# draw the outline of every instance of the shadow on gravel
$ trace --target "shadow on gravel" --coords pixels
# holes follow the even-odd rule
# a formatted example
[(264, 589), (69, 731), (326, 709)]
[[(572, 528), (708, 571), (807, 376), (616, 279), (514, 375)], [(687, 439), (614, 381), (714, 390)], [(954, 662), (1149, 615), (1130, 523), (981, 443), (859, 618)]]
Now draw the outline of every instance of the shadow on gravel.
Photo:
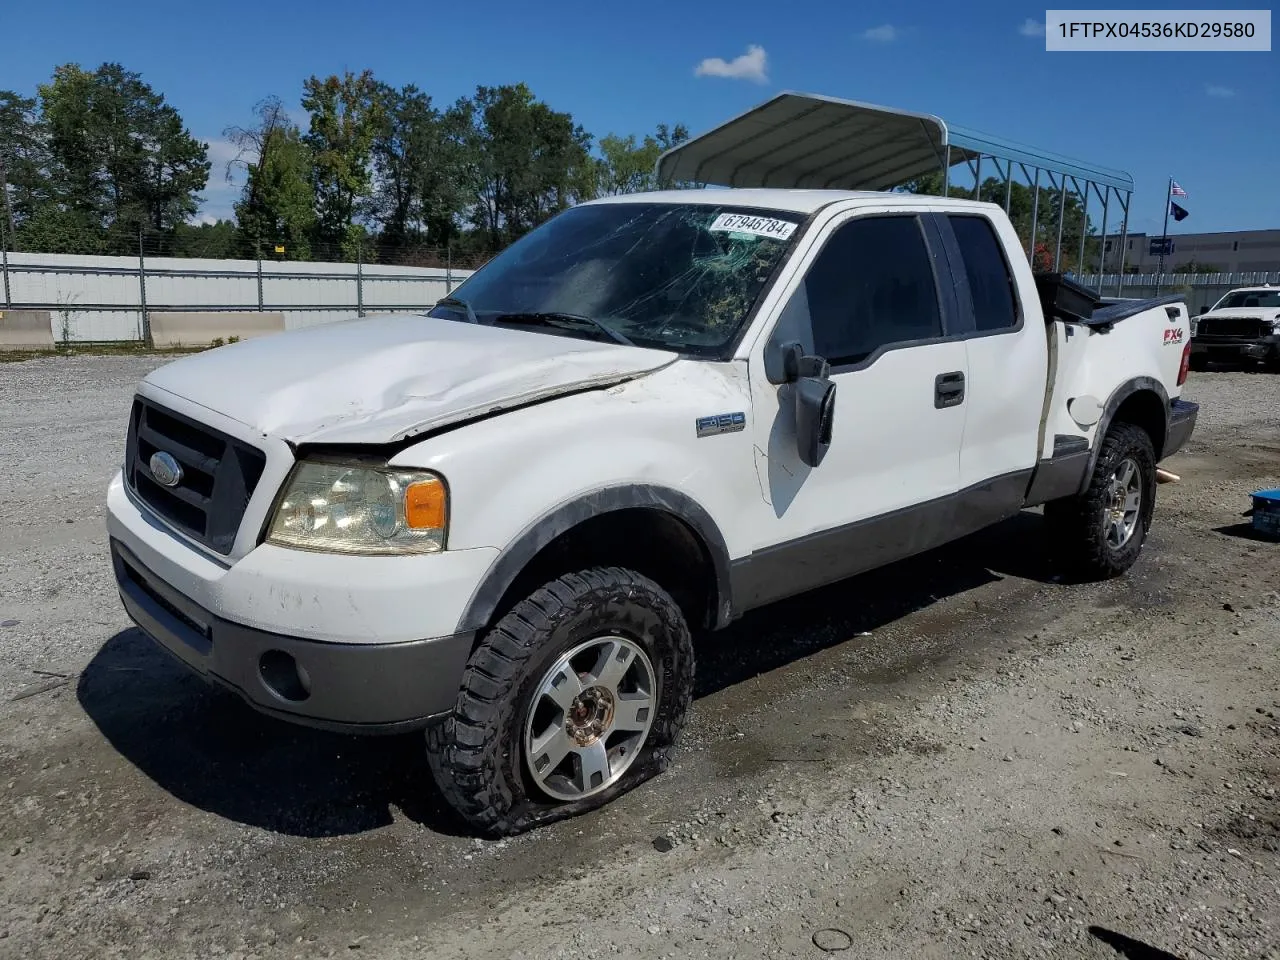
[(1042, 516), (1027, 512), (939, 549), (755, 611), (725, 630), (700, 638), (695, 696), (707, 696), (780, 666), (878, 629), (913, 612), (1008, 576), (1045, 583), (1060, 582), (1046, 551)]
[(1183, 958), (1106, 928), (1092, 924), (1088, 929), (1092, 936), (1116, 950), (1118, 954), (1130, 960), (1183, 960)]
[[(472, 835), (440, 798), (427, 766), (421, 734), (357, 738), (304, 728), (257, 713), (231, 693), (208, 686), (135, 629), (111, 637), (85, 669), (76, 688), (80, 704), (113, 747), (151, 779), (183, 802), (227, 819), (287, 835), (318, 837), (352, 835), (388, 825), (396, 808), (412, 820), (442, 835)], [(696, 696), (702, 697), (887, 624), (935, 602), (1009, 576), (1045, 582), (1055, 579), (1045, 558), (1041, 517), (1025, 513), (949, 546), (764, 609), (700, 641)]]
[(1236, 538), (1262, 543), (1277, 543), (1275, 539), (1262, 535), (1255, 530), (1251, 522), (1243, 522), (1214, 528), (1213, 532)]
[(82, 672), (77, 689), (79, 703), (115, 749), (160, 786), (183, 802), (230, 820), (288, 835), (322, 837), (358, 834), (391, 824), (393, 808), (435, 832), (457, 836), (471, 835), (440, 798), (427, 766), (421, 736), (354, 737), (303, 728), (256, 713), (231, 693), (208, 686), (137, 630), (126, 630), (110, 639)]

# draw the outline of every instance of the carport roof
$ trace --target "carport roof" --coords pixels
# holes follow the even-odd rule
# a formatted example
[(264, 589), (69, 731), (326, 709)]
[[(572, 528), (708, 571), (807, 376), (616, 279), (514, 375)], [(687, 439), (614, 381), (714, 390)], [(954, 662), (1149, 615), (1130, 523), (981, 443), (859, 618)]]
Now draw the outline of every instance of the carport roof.
[(1134, 180), (1125, 172), (1096, 166), (946, 123), (940, 117), (821, 95), (786, 91), (734, 118), (662, 154), (656, 166), (660, 181), (693, 181), (735, 187), (756, 187), (882, 190), (944, 168), (949, 146), (951, 165), (990, 156), (1132, 193)]

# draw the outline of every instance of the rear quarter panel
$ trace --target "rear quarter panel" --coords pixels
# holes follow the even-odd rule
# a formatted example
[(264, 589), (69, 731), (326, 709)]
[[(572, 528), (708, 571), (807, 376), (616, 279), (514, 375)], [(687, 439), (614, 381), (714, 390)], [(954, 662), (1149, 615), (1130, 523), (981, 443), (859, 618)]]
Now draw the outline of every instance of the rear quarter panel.
[(1179, 397), (1182, 389), (1177, 382), (1184, 351), (1190, 339), (1189, 313), (1185, 303), (1154, 306), (1104, 329), (1058, 323), (1053, 325), (1059, 353), (1058, 384), (1049, 421), (1049, 434), (1085, 437), (1093, 444), (1100, 423), (1089, 414), (1105, 408), (1119, 390), (1134, 381), (1156, 381), (1170, 400)]

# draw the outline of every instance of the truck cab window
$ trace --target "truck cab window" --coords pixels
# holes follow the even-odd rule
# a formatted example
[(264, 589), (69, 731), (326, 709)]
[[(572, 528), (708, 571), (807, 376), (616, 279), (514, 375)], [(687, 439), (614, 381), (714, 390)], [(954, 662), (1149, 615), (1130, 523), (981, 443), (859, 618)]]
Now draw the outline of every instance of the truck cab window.
[(985, 217), (969, 215), (949, 215), (949, 220), (961, 252), (972, 299), (976, 328), (980, 332), (1015, 329), (1018, 323), (1017, 309), (1012, 278), (997, 238), (990, 223)]
[(858, 364), (886, 345), (941, 337), (942, 323), (933, 269), (918, 219), (913, 216), (877, 216), (853, 219), (838, 229), (830, 238), (807, 273), (801, 293), (807, 300), (815, 352), (835, 366)]

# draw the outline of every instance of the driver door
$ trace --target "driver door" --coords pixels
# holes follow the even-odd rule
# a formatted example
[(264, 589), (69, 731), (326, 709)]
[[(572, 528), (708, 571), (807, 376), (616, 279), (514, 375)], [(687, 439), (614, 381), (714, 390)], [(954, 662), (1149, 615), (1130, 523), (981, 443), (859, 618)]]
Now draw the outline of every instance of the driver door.
[[(964, 382), (968, 372), (964, 340), (948, 337), (949, 300), (942, 294), (946, 264), (924, 218), (918, 215), (859, 211), (830, 227), (794, 281), (774, 329), (758, 343), (749, 361), (758, 476), (769, 509), (754, 536), (756, 545), (742, 580), (744, 606), (756, 606), (914, 554), (944, 540), (960, 481), (960, 452), (965, 425)], [(805, 354), (821, 356), (830, 364), (830, 380), (835, 386), (833, 429), (824, 459), (815, 467), (806, 466), (798, 452), (795, 385), (771, 383), (766, 371), (766, 353), (798, 340)]]

